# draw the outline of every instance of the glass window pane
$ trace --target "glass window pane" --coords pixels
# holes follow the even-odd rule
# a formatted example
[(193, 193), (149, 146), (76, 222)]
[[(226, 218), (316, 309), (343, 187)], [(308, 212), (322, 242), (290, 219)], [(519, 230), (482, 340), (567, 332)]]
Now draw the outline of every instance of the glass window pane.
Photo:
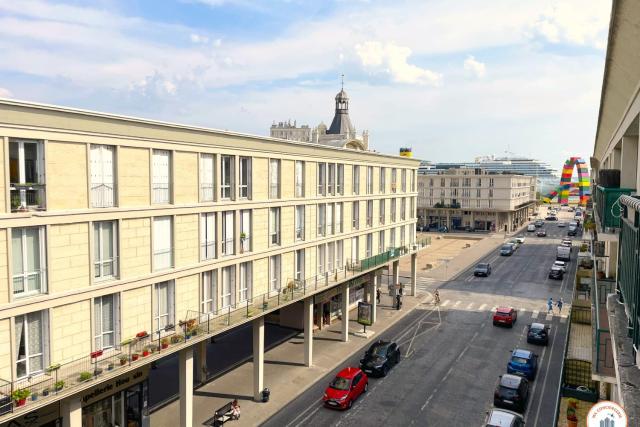
[(109, 259), (113, 258), (113, 222), (110, 221), (102, 223), (102, 249), (103, 259)]
[(29, 354), (34, 354), (42, 352), (42, 321), (40, 311), (35, 313), (31, 313), (27, 315), (28, 323), (28, 348)]
[(40, 265), (40, 257), (39, 234), (39, 227), (30, 227), (25, 229), (26, 241), (26, 251), (27, 271), (35, 271), (39, 269)]
[(19, 274), (23, 273), (23, 264), (22, 241), (22, 230), (23, 229), (20, 228), (12, 230), (12, 264), (13, 274)]

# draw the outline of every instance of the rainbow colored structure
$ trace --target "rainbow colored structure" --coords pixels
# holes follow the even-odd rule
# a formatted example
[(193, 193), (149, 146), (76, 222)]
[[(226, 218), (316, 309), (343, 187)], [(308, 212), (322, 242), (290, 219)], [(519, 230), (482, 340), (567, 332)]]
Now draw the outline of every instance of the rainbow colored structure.
[[(559, 204), (567, 204), (569, 200), (569, 194), (574, 195), (577, 189), (579, 197), (579, 204), (582, 206), (586, 205), (591, 195), (590, 186), (590, 179), (587, 166), (585, 161), (578, 157), (572, 157), (565, 161), (559, 186), (553, 191), (541, 199), (545, 203), (550, 203), (557, 195)], [(578, 168), (578, 182), (572, 182), (572, 178), (574, 167)]]

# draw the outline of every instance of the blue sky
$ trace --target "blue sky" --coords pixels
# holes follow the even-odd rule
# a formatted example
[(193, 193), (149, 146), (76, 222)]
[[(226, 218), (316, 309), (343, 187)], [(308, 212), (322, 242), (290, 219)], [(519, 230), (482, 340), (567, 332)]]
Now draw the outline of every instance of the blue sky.
[(369, 129), (371, 147), (383, 153), (397, 153), (399, 146), (412, 146), (416, 157), (437, 161), (471, 160), (476, 156), (509, 152), (541, 158), (559, 169), (569, 155), (590, 156), (594, 141), (610, 11), (610, 0), (317, 0), (188, 0), (170, 1), (130, 0), (60, 1), (0, 0), (0, 96), (265, 135), (272, 122), (290, 119), (313, 126), (332, 121), (334, 94), (339, 90), (341, 73), (345, 73), (345, 87), (351, 98), (351, 116), (357, 130)]

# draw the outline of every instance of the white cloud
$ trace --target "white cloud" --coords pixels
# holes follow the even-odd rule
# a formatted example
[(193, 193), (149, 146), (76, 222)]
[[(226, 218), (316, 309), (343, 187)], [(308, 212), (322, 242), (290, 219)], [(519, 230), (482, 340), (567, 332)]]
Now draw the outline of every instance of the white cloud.
[(571, 44), (584, 45), (602, 49), (606, 48), (607, 34), (611, 5), (611, 0), (588, 1), (580, 0), (553, 0), (549, 6), (534, 24), (534, 30), (543, 37), (552, 43), (566, 42)]
[(380, 72), (388, 73), (393, 81), (399, 83), (437, 86), (441, 84), (442, 76), (441, 74), (408, 63), (407, 61), (411, 54), (411, 49), (407, 47), (399, 46), (392, 43), (384, 43), (373, 41), (368, 41), (361, 44), (356, 44), (355, 49), (363, 67), (375, 73)]
[(480, 62), (476, 60), (474, 56), (468, 55), (464, 62), (464, 69), (472, 74), (479, 78), (483, 78), (486, 72), (486, 67), (485, 63)]
[(0, 87), (0, 98), (11, 98), (13, 95), (10, 90)]
[(191, 35), (190, 33), (190, 40), (194, 43), (200, 43), (205, 44), (209, 42), (209, 38), (205, 36), (203, 36), (196, 34), (192, 33)]

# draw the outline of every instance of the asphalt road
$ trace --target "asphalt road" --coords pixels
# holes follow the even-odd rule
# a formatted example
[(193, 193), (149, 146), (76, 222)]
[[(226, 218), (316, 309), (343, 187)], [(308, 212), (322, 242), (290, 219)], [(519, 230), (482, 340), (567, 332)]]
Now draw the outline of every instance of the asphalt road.
[[(511, 350), (516, 347), (531, 349), (539, 355), (538, 375), (531, 385), (529, 403), (525, 416), (527, 426), (553, 426), (560, 379), (562, 358), (568, 327), (567, 308), (562, 318), (556, 310), (554, 315), (547, 315), (546, 300), (550, 295), (556, 301), (561, 295), (565, 301), (571, 301), (569, 278), (574, 277), (577, 250), (574, 246), (570, 267), (562, 282), (548, 279), (547, 274), (555, 258), (556, 246), (568, 230), (550, 222), (544, 225), (549, 235), (545, 238), (536, 238), (533, 233), (522, 232), (527, 241), (510, 257), (501, 257), (496, 253), (489, 253), (483, 261), (492, 263), (493, 273), (488, 279), (472, 277), (472, 268), (443, 284), (421, 280), (421, 291), (428, 291), (439, 286), (442, 306), (438, 309), (431, 304), (424, 304), (382, 334), (381, 338), (397, 340), (402, 350), (403, 360), (383, 379), (370, 378), (369, 392), (360, 397), (351, 410), (342, 412), (323, 407), (321, 401), (324, 390), (338, 370), (327, 375), (267, 422), (264, 426), (333, 426), (372, 425), (399, 426), (416, 425), (453, 426), (482, 425), (486, 413), (492, 406), (494, 389), (499, 375), (505, 373)], [(491, 313), (494, 306), (512, 306), (519, 310), (519, 320), (512, 329), (493, 327)], [(526, 344), (526, 328), (533, 320), (551, 325), (550, 342), (547, 347)], [(356, 353), (340, 367), (357, 366), (361, 355)]]

